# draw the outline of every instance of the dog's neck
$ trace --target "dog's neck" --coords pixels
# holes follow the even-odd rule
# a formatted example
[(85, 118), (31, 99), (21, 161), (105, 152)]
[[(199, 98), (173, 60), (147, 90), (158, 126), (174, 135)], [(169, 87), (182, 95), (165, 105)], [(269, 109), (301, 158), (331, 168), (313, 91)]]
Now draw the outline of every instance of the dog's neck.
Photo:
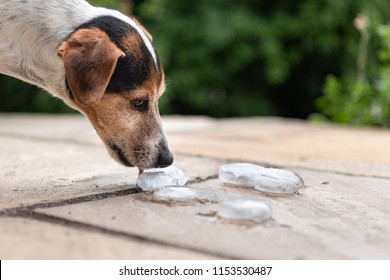
[[(70, 98), (65, 79), (65, 72), (62, 60), (57, 56), (59, 47), (64, 40), (79, 26), (83, 23), (96, 17), (102, 15), (111, 15), (121, 19), (127, 22), (137, 29), (140, 34), (149, 45), (148, 47), (156, 61), (154, 49), (150, 44), (145, 35), (133, 21), (129, 19), (119, 12), (102, 8), (95, 8), (83, 0), (74, 0), (70, 1), (56, 0), (25, 1), (19, 0), (12, 1), (0, 1), (0, 7), (1, 15), (7, 15), (0, 17), (0, 73), (6, 74), (36, 85), (43, 88), (55, 96), (63, 100), (69, 105), (73, 107), (73, 103)], [(21, 5), (16, 5), (18, 1)]]

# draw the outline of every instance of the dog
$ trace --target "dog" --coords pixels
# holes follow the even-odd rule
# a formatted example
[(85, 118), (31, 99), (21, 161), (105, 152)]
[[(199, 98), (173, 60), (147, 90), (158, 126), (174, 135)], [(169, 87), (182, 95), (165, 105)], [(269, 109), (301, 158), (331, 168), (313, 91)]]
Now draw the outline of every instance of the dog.
[(145, 168), (164, 167), (171, 165), (173, 161), (162, 126), (158, 105), (158, 100), (165, 90), (164, 72), (157, 53), (152, 44), (152, 37), (138, 21), (114, 10), (92, 6), (84, 0), (0, 0), (0, 73), (15, 77), (44, 89), (87, 117), (104, 143), (110, 155), (121, 164), (131, 167), (138, 167), (140, 174)]

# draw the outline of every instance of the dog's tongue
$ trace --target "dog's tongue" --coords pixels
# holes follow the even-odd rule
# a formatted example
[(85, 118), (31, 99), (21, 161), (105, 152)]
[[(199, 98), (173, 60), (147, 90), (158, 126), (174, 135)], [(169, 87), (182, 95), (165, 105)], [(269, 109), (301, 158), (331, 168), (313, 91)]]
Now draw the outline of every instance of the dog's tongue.
[(138, 167), (139, 174), (137, 175), (141, 175), (144, 171), (144, 169)]

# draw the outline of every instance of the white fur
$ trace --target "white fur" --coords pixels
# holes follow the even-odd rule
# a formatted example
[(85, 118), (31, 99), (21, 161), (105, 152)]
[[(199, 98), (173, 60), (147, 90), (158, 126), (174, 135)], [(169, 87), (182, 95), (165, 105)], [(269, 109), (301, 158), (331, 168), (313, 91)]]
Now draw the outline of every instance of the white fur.
[(140, 34), (156, 63), (156, 54), (150, 42), (144, 33), (135, 22), (119, 12), (103, 8), (97, 8), (82, 0), (0, 0), (0, 73), (9, 75), (39, 86), (45, 89), (54, 95), (62, 99), (70, 105), (66, 91), (64, 66), (62, 61), (57, 55), (58, 49), (63, 40), (73, 32), (78, 26), (87, 21), (101, 15), (110, 15), (129, 23)]

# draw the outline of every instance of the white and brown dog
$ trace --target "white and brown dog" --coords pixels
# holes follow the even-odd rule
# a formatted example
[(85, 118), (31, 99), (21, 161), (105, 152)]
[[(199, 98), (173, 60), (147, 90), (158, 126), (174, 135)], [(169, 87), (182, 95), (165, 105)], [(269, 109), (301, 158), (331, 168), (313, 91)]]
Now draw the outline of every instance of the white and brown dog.
[(138, 167), (141, 173), (144, 168), (171, 166), (173, 158), (168, 148), (160, 117), (157, 103), (165, 88), (163, 70), (156, 52), (151, 43), (152, 39), (148, 32), (135, 20), (129, 18), (117, 11), (94, 7), (83, 0), (0, 0), (0, 73), (12, 76), (39, 86), (61, 99), (67, 104), (83, 113), (91, 122), (113, 158), (125, 165)]

